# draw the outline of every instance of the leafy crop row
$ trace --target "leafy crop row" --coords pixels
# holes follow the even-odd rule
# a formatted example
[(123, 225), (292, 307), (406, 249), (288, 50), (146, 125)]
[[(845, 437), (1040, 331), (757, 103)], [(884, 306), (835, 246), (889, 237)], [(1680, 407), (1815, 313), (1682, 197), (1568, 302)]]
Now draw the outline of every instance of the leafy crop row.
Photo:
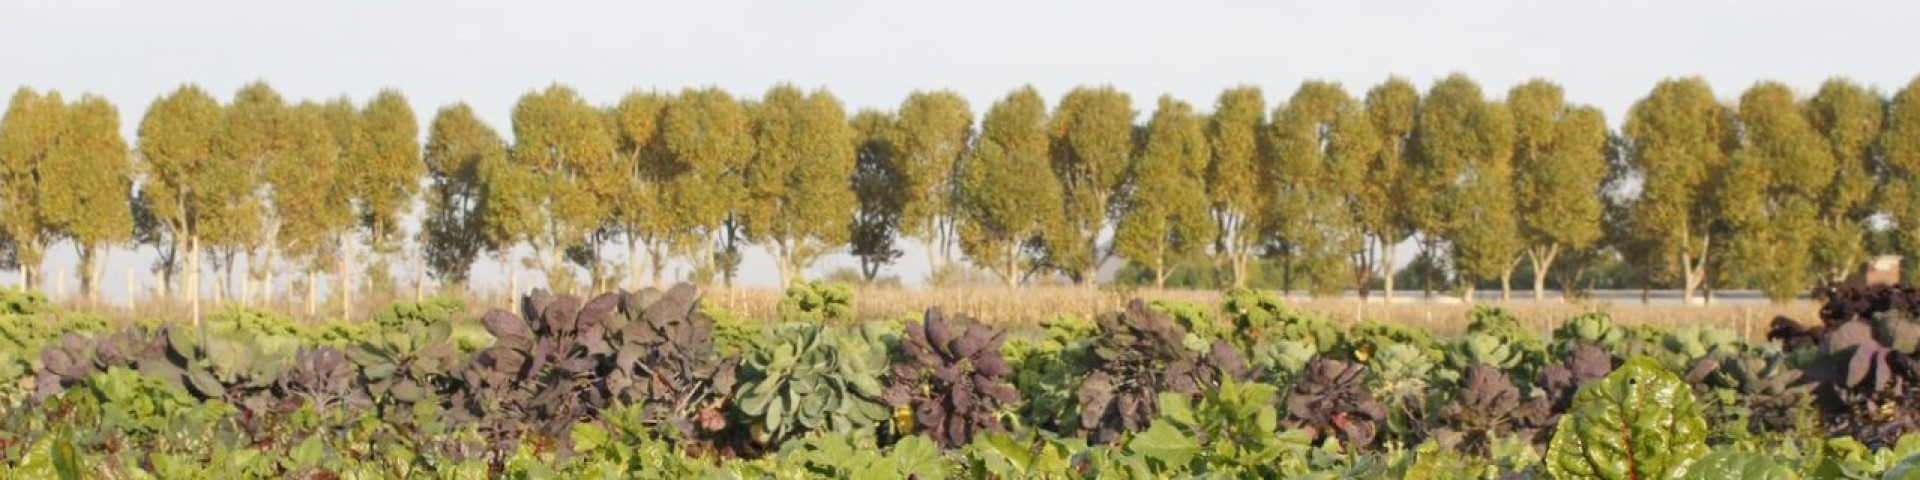
[(1342, 325), (1251, 291), (1231, 291), (1222, 309), (1139, 301), (1088, 322), (1060, 316), (1030, 328), (1002, 328), (936, 310), (904, 323), (749, 322), (709, 313), (690, 284), (667, 289), (611, 293), (584, 299), (535, 291), (513, 312), (494, 310), (475, 320), (456, 318), (457, 304), (399, 304), (367, 323), (302, 325), (266, 312), (224, 311), (200, 330), (159, 323), (125, 325), (48, 313), (0, 316), (0, 351), (8, 358), (0, 418), (0, 475), (15, 477), (515, 477), (1156, 478), (1181, 477), (1539, 478), (1856, 478), (1916, 472), (1920, 338), (1914, 290), (1897, 287), (1833, 289), (1817, 327), (1777, 321), (1769, 342), (1750, 342), (1708, 326), (1665, 329), (1618, 325), (1602, 314), (1586, 314), (1540, 330), (1497, 308), (1475, 309), (1466, 335), (1442, 340), (1408, 327), (1370, 322)]

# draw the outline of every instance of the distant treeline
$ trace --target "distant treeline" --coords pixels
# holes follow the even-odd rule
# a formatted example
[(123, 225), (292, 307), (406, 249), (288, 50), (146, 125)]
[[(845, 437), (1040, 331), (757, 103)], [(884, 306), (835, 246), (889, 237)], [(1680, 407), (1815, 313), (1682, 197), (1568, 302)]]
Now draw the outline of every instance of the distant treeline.
[[(6, 268), (18, 269), (30, 287), (54, 242), (70, 242), (79, 252), (82, 290), (93, 296), (100, 285), (97, 257), (104, 247), (154, 247), (163, 290), (178, 283), (195, 300), (203, 261), (229, 282), (218, 291), (251, 299), (270, 295), (274, 277), (287, 272), (303, 273), (311, 310), (315, 287), (327, 273), (343, 290), (360, 269), (415, 264), (442, 284), (462, 285), (481, 254), (510, 264), (530, 264), (561, 289), (660, 281), (667, 263), (685, 261), (696, 281), (731, 281), (743, 249), (763, 246), (774, 257), (785, 283), (824, 255), (844, 250), (860, 260), (862, 276), (872, 280), (900, 258), (902, 238), (931, 246), (926, 261), (937, 276), (959, 266), (961, 259), (1012, 286), (1042, 278), (1092, 283), (1108, 261), (1127, 259), (1136, 277), (1163, 284), (1180, 267), (1202, 263), (1216, 284), (1246, 284), (1253, 270), (1280, 265), (1290, 286), (1321, 293), (1382, 287), (1392, 296), (1394, 245), (1413, 239), (1422, 286), (1500, 284), (1505, 292), (1515, 276), (1566, 285), (1601, 264), (1611, 273), (1653, 287), (1760, 288), (1779, 300), (1849, 275), (1871, 255), (1920, 251), (1920, 79), (1889, 97), (1844, 79), (1830, 80), (1810, 95), (1761, 81), (1733, 99), (1721, 99), (1699, 78), (1665, 79), (1634, 104), (1614, 132), (1599, 109), (1567, 102), (1561, 88), (1546, 79), (1511, 87), (1502, 99), (1460, 74), (1437, 80), (1424, 93), (1404, 79), (1391, 78), (1356, 96), (1333, 82), (1306, 82), (1284, 101), (1271, 104), (1257, 87), (1228, 88), (1206, 112), (1171, 96), (1143, 115), (1132, 97), (1111, 87), (1076, 87), (1050, 107), (1039, 91), (1021, 87), (977, 115), (967, 101), (951, 91), (914, 92), (893, 111), (863, 110), (851, 113), (829, 92), (778, 85), (757, 98), (740, 98), (718, 88), (633, 93), (610, 105), (596, 105), (558, 84), (522, 96), (512, 111), (512, 143), (462, 103), (438, 109), (421, 145), (418, 120), (401, 92), (384, 90), (363, 105), (346, 99), (287, 101), (265, 83), (247, 84), (224, 103), (196, 85), (186, 85), (152, 102), (130, 146), (115, 106), (92, 94), (77, 99), (21, 88), (0, 120), (0, 230)], [(400, 219), (417, 204), (425, 204), (421, 228), (409, 233)], [(241, 293), (230, 293), (237, 258), (249, 259)], [(514, 258), (516, 248), (531, 247), (530, 258)]]

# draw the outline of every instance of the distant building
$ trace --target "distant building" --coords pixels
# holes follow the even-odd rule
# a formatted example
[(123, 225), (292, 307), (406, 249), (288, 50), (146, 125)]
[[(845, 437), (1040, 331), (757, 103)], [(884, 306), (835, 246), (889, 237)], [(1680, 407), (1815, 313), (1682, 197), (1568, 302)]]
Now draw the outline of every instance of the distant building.
[(1875, 257), (1868, 262), (1863, 273), (1864, 283), (1868, 285), (1887, 285), (1900, 283), (1902, 277), (1900, 269), (1902, 257), (1898, 255), (1882, 255)]

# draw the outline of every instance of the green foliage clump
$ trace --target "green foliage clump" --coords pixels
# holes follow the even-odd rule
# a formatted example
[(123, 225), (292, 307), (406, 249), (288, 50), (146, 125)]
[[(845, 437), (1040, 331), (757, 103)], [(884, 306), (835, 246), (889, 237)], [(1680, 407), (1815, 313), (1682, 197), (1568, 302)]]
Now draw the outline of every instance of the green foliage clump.
[(888, 366), (888, 344), (876, 329), (862, 328), (843, 329), (812, 324), (787, 324), (765, 333), (742, 362), (743, 375), (735, 393), (741, 412), (754, 419), (754, 439), (768, 445), (776, 445), (809, 432), (827, 432), (873, 435), (890, 413), (883, 403), (884, 387), (882, 380)]
[(780, 302), (778, 308), (782, 322), (835, 322), (852, 320), (854, 313), (852, 303), (852, 289), (848, 285), (817, 281), (795, 282), (787, 288), (784, 298)]
[(38, 315), (46, 313), (55, 313), (59, 310), (49, 300), (44, 293), (34, 290), (23, 289), (15, 286), (0, 287), (0, 315)]

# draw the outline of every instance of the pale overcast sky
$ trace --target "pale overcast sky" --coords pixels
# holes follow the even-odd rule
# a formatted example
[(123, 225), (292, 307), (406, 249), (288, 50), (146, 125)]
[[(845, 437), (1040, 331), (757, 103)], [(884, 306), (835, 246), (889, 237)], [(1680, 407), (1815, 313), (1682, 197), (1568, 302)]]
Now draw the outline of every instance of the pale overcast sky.
[[(349, 96), (360, 102), (384, 86), (404, 90), (424, 125), (441, 105), (465, 100), (503, 133), (509, 133), (508, 111), (519, 95), (554, 82), (570, 84), (596, 103), (613, 103), (627, 90), (716, 85), (753, 98), (778, 81), (829, 89), (853, 108), (892, 108), (914, 89), (951, 88), (968, 97), (978, 113), (1012, 88), (1031, 83), (1052, 99), (1079, 83), (1109, 83), (1133, 94), (1143, 122), (1157, 96), (1168, 93), (1207, 109), (1221, 89), (1246, 82), (1264, 87), (1270, 102), (1282, 100), (1305, 78), (1338, 81), (1356, 95), (1390, 75), (1404, 76), (1423, 86), (1451, 72), (1466, 72), (1493, 95), (1536, 75), (1563, 84), (1570, 100), (1600, 106), (1613, 123), (1661, 77), (1701, 75), (1729, 100), (1758, 79), (1779, 79), (1806, 93), (1830, 76), (1847, 76), (1890, 93), (1920, 73), (1912, 50), (1920, 44), (1920, 2), (1651, 1), (1580, 2), (1321, 1), (1317, 2), (762, 1), (633, 2), (147, 1), (6, 2), (0, 12), (0, 86), (102, 94), (119, 106), (129, 140), (149, 101), (185, 82), (196, 82), (225, 99), (244, 82), (262, 78), (289, 99)], [(105, 280), (109, 296), (121, 296), (128, 267), (150, 288), (149, 252), (116, 251)], [(773, 284), (771, 264), (757, 248), (743, 270), (748, 283)], [(911, 248), (896, 272), (914, 282), (924, 274), (924, 255)], [(47, 270), (71, 277), (72, 249), (62, 244), (51, 252)], [(499, 266), (483, 262), (474, 275), (485, 287), (504, 282)], [(816, 265), (815, 275), (850, 262), (842, 256)]]

